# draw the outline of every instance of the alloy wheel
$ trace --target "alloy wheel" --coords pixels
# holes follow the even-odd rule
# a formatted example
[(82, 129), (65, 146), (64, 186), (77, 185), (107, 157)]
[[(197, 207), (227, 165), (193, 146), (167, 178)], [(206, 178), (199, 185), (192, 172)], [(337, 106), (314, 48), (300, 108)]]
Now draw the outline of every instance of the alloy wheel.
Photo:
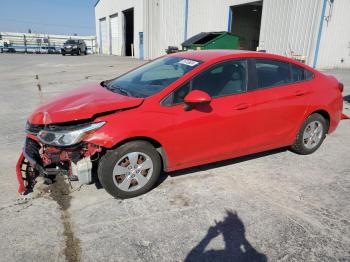
[(321, 141), (322, 141), (323, 131), (324, 128), (321, 122), (319, 121), (311, 121), (305, 128), (303, 134), (303, 142), (304, 146), (308, 149), (312, 149), (318, 146)]
[(153, 172), (153, 163), (151, 158), (147, 154), (140, 152), (130, 152), (119, 159), (113, 170), (113, 181), (116, 186), (121, 190), (128, 192), (137, 190), (145, 186), (151, 177)]

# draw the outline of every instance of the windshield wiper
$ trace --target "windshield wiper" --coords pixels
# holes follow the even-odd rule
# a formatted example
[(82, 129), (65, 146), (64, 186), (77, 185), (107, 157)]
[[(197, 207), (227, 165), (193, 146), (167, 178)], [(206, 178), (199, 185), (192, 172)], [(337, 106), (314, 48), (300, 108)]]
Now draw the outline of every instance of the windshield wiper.
[(130, 92), (123, 88), (119, 87), (113, 87), (113, 89), (115, 89), (119, 91), (120, 93), (128, 96), (131, 97), (132, 95)]
[(112, 81), (110, 80), (105, 80), (100, 83), (100, 85), (104, 87), (108, 90), (114, 92), (121, 93), (119, 94), (125, 95), (131, 97), (138, 97), (140, 96), (135, 96), (129, 91), (124, 88), (117, 86), (110, 85), (108, 84)]

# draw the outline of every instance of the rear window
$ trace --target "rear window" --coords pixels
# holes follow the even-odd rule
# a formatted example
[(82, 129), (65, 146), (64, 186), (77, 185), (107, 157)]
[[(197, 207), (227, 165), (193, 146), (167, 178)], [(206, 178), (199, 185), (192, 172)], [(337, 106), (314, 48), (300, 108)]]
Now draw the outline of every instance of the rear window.
[(291, 66), (293, 82), (299, 82), (313, 79), (313, 73), (299, 66), (292, 64)]
[(276, 86), (287, 84), (292, 82), (290, 71), (290, 64), (285, 62), (275, 60), (263, 59), (256, 59), (256, 68), (258, 84), (258, 89)]

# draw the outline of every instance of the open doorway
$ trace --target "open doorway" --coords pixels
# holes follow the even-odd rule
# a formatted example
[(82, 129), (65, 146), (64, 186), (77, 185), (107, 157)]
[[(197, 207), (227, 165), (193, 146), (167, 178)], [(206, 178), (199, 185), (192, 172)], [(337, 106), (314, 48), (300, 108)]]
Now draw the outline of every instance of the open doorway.
[(231, 22), (230, 32), (240, 37), (240, 49), (251, 50), (255, 51), (259, 44), (260, 27), (261, 23), (262, 7), (263, 1), (257, 1), (255, 2), (233, 6), (231, 6), (231, 13), (232, 17)]
[(132, 8), (124, 11), (123, 10), (124, 18), (124, 33), (124, 52), (125, 56), (131, 56), (133, 53), (132, 47), (134, 43), (134, 9)]

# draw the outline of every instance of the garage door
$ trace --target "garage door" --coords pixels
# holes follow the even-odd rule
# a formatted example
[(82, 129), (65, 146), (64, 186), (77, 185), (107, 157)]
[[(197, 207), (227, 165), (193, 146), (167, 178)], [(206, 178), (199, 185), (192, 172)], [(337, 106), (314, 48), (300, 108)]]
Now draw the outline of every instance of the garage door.
[(100, 27), (100, 53), (102, 54), (106, 54), (110, 53), (108, 51), (107, 29), (107, 25), (105, 17), (104, 19), (100, 19), (100, 24), (99, 29)]
[(116, 15), (110, 17), (110, 53), (113, 55), (121, 55), (120, 49), (119, 46), (119, 39), (118, 20), (118, 16)]

